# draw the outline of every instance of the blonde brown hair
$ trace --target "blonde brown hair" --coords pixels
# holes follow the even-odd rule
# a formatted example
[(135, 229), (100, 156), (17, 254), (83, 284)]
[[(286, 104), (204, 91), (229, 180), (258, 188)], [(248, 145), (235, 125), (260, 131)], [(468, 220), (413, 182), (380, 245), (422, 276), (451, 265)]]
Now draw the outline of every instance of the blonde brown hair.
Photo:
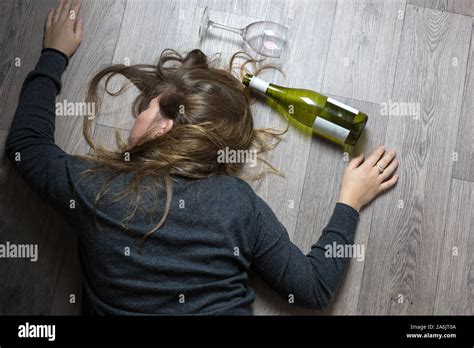
[[(170, 207), (172, 195), (172, 176), (177, 175), (191, 179), (197, 179), (215, 175), (242, 176), (243, 163), (220, 163), (217, 159), (218, 151), (223, 149), (244, 150), (254, 149), (258, 155), (274, 148), (288, 128), (282, 131), (271, 129), (255, 129), (250, 107), (253, 100), (252, 92), (241, 83), (240, 79), (233, 75), (234, 60), (247, 54), (238, 52), (232, 56), (227, 70), (216, 67), (200, 49), (194, 49), (184, 57), (174, 50), (167, 49), (162, 52), (157, 65), (144, 64), (129, 66), (118, 64), (102, 69), (94, 76), (89, 85), (86, 96), (86, 102), (96, 104), (97, 115), (100, 110), (100, 99), (98, 95), (98, 88), (101, 81), (105, 76), (105, 92), (112, 96), (118, 96), (125, 90), (125, 85), (117, 92), (113, 93), (108, 90), (108, 84), (115, 75), (122, 75), (141, 92), (133, 102), (132, 109), (134, 118), (147, 107), (151, 99), (160, 96), (159, 102), (160, 112), (166, 117), (173, 120), (173, 127), (166, 134), (150, 139), (147, 132), (131, 149), (116, 131), (118, 150), (110, 150), (95, 144), (91, 135), (91, 120), (85, 116), (83, 132), (85, 139), (92, 149), (91, 154), (77, 157), (85, 161), (95, 163), (94, 167), (87, 169), (83, 174), (94, 174), (100, 169), (110, 169), (109, 175), (96, 196), (94, 204), (94, 214), (101, 200), (107, 193), (114, 178), (123, 173), (132, 172), (134, 177), (124, 190), (115, 194), (117, 201), (135, 192), (135, 206), (122, 222), (122, 226), (133, 217), (140, 205), (141, 200), (140, 187), (143, 177), (153, 177), (158, 186), (152, 190), (166, 189), (166, 202), (162, 218), (156, 226), (145, 234), (141, 242), (141, 253), (146, 239), (162, 226), (166, 220)], [(260, 163), (260, 172), (248, 179), (259, 179), (269, 172), (281, 175), (269, 162), (258, 156)], [(240, 76), (251, 62), (255, 68), (254, 74), (258, 74), (265, 69), (278, 67), (267, 65), (257, 69), (257, 63), (262, 62), (248, 57), (240, 67)], [(124, 161), (126, 153), (129, 160)]]

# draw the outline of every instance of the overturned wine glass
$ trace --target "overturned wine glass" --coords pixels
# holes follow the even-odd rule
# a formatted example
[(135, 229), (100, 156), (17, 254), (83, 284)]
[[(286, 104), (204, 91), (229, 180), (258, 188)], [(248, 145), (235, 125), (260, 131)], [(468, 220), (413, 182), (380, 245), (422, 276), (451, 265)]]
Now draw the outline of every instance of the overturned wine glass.
[(285, 26), (278, 23), (267, 21), (260, 21), (254, 22), (241, 29), (217, 23), (209, 19), (209, 11), (207, 5), (204, 10), (199, 31), (200, 41), (204, 38), (209, 28), (217, 28), (240, 34), (246, 44), (253, 50), (259, 54), (268, 57), (279, 58), (286, 43), (288, 28)]

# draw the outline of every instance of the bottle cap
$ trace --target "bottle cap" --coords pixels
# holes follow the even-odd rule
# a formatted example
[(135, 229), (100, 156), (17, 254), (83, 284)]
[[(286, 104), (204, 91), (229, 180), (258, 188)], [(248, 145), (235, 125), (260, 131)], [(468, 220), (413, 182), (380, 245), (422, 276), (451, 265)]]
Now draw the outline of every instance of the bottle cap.
[(249, 86), (251, 81), (253, 77), (254, 76), (248, 73), (246, 73), (243, 78), (242, 83), (247, 86)]

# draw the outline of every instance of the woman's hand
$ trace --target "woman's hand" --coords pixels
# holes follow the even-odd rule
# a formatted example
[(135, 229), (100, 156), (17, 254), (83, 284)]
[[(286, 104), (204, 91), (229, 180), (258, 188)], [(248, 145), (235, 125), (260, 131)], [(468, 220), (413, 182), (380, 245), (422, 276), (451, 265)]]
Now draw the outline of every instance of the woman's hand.
[(60, 0), (60, 1), (56, 8), (49, 11), (46, 21), (45, 27), (44, 48), (54, 48), (64, 53), (69, 57), (76, 51), (81, 42), (83, 30), (83, 23), (82, 18), (78, 19), (77, 15), (80, 8), (80, 0), (76, 0), (74, 7), (72, 7), (72, 0)]
[(374, 199), (377, 195), (395, 185), (399, 177), (396, 173), (390, 178), (398, 166), (398, 160), (394, 160), (396, 153), (394, 150), (388, 151), (384, 156), (385, 148), (382, 146), (376, 150), (364, 161), (364, 154), (363, 153), (353, 159), (348, 165), (346, 169), (342, 180), (340, 194), (338, 202), (347, 204), (359, 211), (365, 205)]

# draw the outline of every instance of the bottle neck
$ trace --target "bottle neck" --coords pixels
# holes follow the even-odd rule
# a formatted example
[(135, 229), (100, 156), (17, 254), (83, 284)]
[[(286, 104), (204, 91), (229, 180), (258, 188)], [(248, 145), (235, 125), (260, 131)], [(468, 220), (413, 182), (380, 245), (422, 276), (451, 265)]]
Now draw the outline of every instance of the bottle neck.
[(267, 95), (277, 97), (275, 96), (280, 96), (285, 93), (283, 88), (279, 86), (270, 83), (253, 75), (249, 74), (245, 74), (243, 80), (243, 84), (256, 91)]

